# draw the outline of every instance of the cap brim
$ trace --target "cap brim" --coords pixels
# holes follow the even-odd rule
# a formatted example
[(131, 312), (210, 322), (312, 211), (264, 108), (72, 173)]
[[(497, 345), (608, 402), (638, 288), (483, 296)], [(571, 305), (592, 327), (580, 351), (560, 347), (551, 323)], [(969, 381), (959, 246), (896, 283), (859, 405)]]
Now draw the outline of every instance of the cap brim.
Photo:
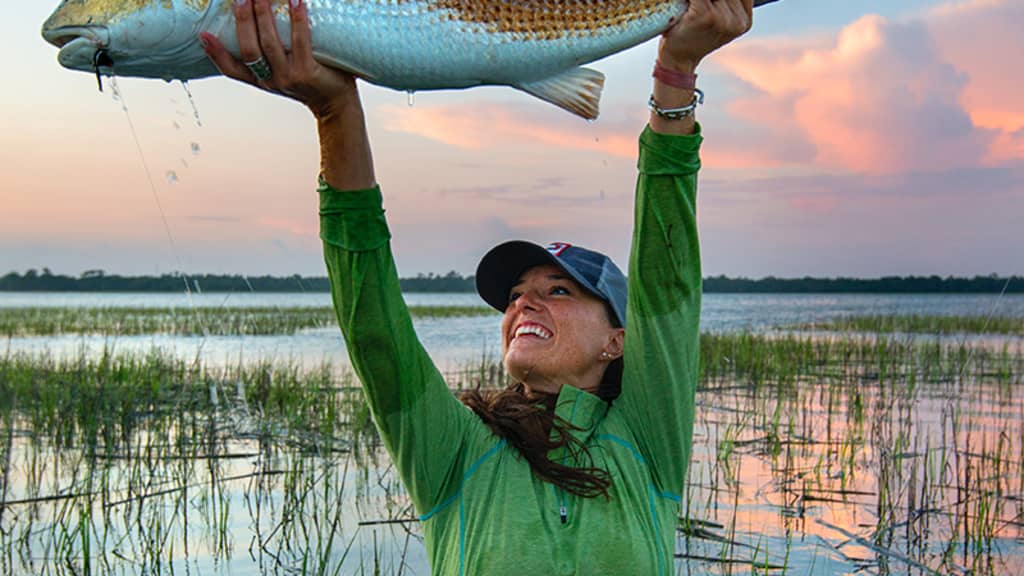
[(489, 251), (481, 260), (478, 266), (475, 277), (477, 292), (486, 303), (503, 313), (508, 307), (510, 290), (518, 281), (524, 272), (535, 266), (545, 264), (553, 264), (564, 270), (564, 266), (544, 247), (525, 241), (511, 241), (499, 245)]

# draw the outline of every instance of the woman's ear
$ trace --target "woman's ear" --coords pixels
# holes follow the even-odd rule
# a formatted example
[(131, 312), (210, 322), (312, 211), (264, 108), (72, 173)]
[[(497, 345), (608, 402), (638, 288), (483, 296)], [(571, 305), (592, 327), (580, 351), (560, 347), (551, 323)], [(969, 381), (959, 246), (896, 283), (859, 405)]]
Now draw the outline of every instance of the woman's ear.
[(607, 354), (611, 361), (622, 357), (624, 348), (624, 342), (625, 330), (621, 328), (615, 328), (610, 336), (608, 341), (605, 346), (603, 352)]

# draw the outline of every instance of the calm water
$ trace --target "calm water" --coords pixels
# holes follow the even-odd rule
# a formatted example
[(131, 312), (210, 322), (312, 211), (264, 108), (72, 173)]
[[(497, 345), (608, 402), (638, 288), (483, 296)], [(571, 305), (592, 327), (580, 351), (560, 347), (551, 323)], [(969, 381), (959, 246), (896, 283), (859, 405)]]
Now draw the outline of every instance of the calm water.
[[(848, 315), (878, 314), (989, 315), (1024, 317), (1024, 295), (905, 295), (821, 294), (799, 295), (709, 294), (704, 297), (702, 328), (711, 331), (761, 331)], [(214, 365), (236, 363), (240, 360), (289, 359), (305, 365), (319, 364), (325, 360), (343, 364), (348, 356), (338, 330), (329, 328), (305, 331), (294, 336), (194, 337), (144, 336), (108, 338), (76, 336), (10, 339), (3, 345), (10, 350), (70, 354), (102, 350), (105, 345), (122, 351), (147, 350), (158, 347), (192, 358), (197, 356)], [(169, 294), (0, 293), (0, 307), (314, 307), (331, 306), (326, 293), (282, 294), (203, 294), (199, 295)], [(485, 356), (493, 356), (500, 348), (500, 316), (416, 320), (415, 327), (424, 345), (442, 370), (450, 370)], [(476, 294), (445, 294), (413, 293), (406, 295), (407, 304), (416, 306), (435, 305), (486, 306)]]
[[(752, 568), (748, 559), (788, 568), (791, 574), (928, 574), (913, 563), (942, 568), (942, 573), (1012, 574), (1024, 568), (1024, 401), (1017, 372), (1007, 381), (978, 376), (907, 385), (907, 375), (880, 376), (875, 368), (836, 371), (825, 365), (803, 376), (798, 387), (755, 386), (726, 379), (706, 383), (698, 395), (690, 478), (685, 491), (686, 515), (703, 526), (704, 536), (677, 539), (677, 574), (779, 574), (783, 571)], [(81, 558), (87, 545), (93, 572), (119, 574), (241, 574), (302, 573), (319, 559), (338, 573), (429, 574), (419, 527), (414, 523), (359, 525), (380, 520), (408, 519), (415, 514), (384, 452), (375, 449), (323, 451), (309, 438), (284, 435), (255, 439), (246, 396), (230, 382), (213, 383), (222, 408), (207, 421), (149, 427), (154, 415), (142, 419), (126, 447), (100, 458), (100, 468), (79, 448), (61, 448), (30, 433), (28, 422), (18, 422), (0, 437), (4, 502), (23, 501), (0, 509), (0, 574), (83, 574)], [(1024, 296), (818, 295), (711, 295), (704, 296), (703, 328), (712, 331), (762, 331), (846, 315), (877, 314), (989, 315), (1024, 317)], [(288, 360), (307, 365), (344, 361), (346, 351), (336, 328), (325, 328), (288, 336), (210, 337), (70, 337), (8, 339), (5, 349), (62, 355), (113, 348), (123, 352), (157, 347), (216, 366), (252, 359)], [(328, 306), (326, 294), (258, 294), (197, 296), (136, 294), (7, 294), (0, 294), (0, 307)], [(441, 369), (453, 369), (497, 351), (500, 316), (417, 320), (416, 330)], [(410, 305), (483, 305), (474, 294), (409, 294)], [(176, 456), (180, 426), (197, 426), (200, 457)]]

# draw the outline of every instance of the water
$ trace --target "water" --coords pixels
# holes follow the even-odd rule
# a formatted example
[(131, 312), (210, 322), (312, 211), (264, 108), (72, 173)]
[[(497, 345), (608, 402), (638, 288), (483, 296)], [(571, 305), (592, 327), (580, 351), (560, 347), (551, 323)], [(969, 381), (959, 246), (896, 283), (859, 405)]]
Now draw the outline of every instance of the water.
[(193, 113), (193, 117), (197, 127), (202, 127), (202, 122), (198, 108), (187, 82), (185, 81), (181, 81), (181, 85), (187, 97), (188, 102), (189, 102)]
[[(862, 363), (846, 364), (846, 352), (814, 355), (796, 367), (797, 378), (783, 373), (755, 379), (735, 362), (704, 380), (698, 392), (690, 475), (682, 496), (691, 532), (676, 535), (676, 574), (782, 574), (782, 569), (760, 570), (757, 565), (787, 566), (785, 574), (918, 574), (945, 573), (987, 575), (1014, 574), (1024, 568), (1024, 397), (1020, 389), (1024, 363), (1018, 357), (1012, 376), (1002, 377), (989, 356), (979, 368), (952, 379), (941, 373), (926, 378), (916, 366), (949, 361), (905, 347), (880, 360), (873, 344), (852, 355)], [(303, 382), (304, 406), (336, 405), (337, 431), (320, 436), (308, 428), (309, 418), (292, 428), (273, 413), (274, 404), (288, 395), (286, 386), (260, 400), (259, 374), (198, 381), (198, 385), (165, 391), (170, 402), (152, 405), (148, 399), (123, 398), (137, 403), (98, 426), (100, 442), (90, 445), (82, 429), (97, 418), (77, 406), (92, 386), (62, 378), (49, 382), (51, 391), (77, 386), (62, 414), (69, 433), (51, 438), (37, 429), (55, 425), (53, 418), (10, 417), (9, 404), (0, 407), (0, 552), (0, 573), (84, 574), (83, 555), (97, 572), (115, 574), (222, 574), (331, 573), (428, 574), (421, 529), (387, 455), (357, 423), (364, 421), (351, 380), (327, 388), (319, 381)], [(117, 379), (120, 369), (107, 369), (102, 378)], [(134, 392), (145, 395), (150, 379), (144, 379)], [(116, 411), (121, 395), (106, 404)], [(33, 403), (23, 394), (19, 409)]]
[[(952, 573), (1009, 574), (1024, 568), (1024, 477), (1024, 407), (1020, 366), (1007, 378), (987, 359), (975, 358), (961, 378), (918, 379), (913, 359), (900, 355), (884, 376), (876, 365), (852, 368), (814, 361), (800, 369), (798, 380), (759, 384), (740, 374), (715, 375), (698, 393), (690, 478), (684, 493), (687, 517), (700, 522), (703, 536), (678, 536), (676, 573), (765, 574), (750, 561), (788, 566), (788, 574), (925, 574), (914, 562)], [(33, 434), (29, 420), (0, 420), (0, 502), (59, 496), (58, 501), (0, 505), (0, 573), (82, 573), (82, 547), (88, 545), (93, 571), (121, 574), (166, 573), (256, 574), (301, 572), (308, 563), (344, 573), (428, 574), (420, 527), (414, 522), (374, 524), (415, 517), (387, 456), (379, 447), (344, 438), (327, 450), (314, 434), (288, 432), (282, 423), (264, 422), (255, 407), (257, 386), (229, 380), (212, 380), (201, 392), (212, 412), (170, 418), (157, 406), (141, 415), (121, 447), (100, 446), (101, 456)], [(773, 333), (780, 327), (864, 314), (988, 315), (1024, 317), (1023, 295), (732, 295), (707, 294), (704, 299), (703, 328), (707, 331)], [(329, 327), (287, 336), (204, 337), (173, 336), (17, 338), (2, 343), (9, 350), (74, 356), (81, 352), (162, 350), (216, 367), (257, 360), (288, 361), (310, 366), (347, 357), (337, 328)], [(0, 293), (0, 307), (329, 307), (328, 294), (154, 294)], [(497, 352), (500, 317), (416, 319), (415, 330), (443, 371)], [(475, 294), (415, 294), (405, 295), (409, 305), (484, 306)], [(361, 418), (356, 410), (338, 417), (349, 424)]]
[[(708, 294), (703, 297), (702, 330), (719, 332), (746, 331), (762, 332), (809, 322), (818, 322), (841, 316), (868, 314), (986, 315), (996, 306), (997, 315), (1024, 317), (1024, 295), (1005, 295), (999, 300), (996, 295), (843, 295)], [(306, 366), (314, 366), (326, 360), (342, 364), (347, 361), (347, 353), (337, 328), (310, 329), (291, 336), (234, 336), (176, 337), (159, 335), (122, 337), (65, 336), (10, 339), (3, 343), (6, 349), (69, 355), (76, 355), (84, 350), (97, 353), (110, 346), (121, 351), (147, 351), (155, 347), (171, 350), (184, 357), (197, 358), (216, 365), (230, 364), (240, 360), (287, 359)], [(332, 305), (327, 293), (194, 293), (0, 293), (0, 307), (146, 307), (190, 309), (194, 307), (326, 307)], [(442, 370), (448, 370), (486, 356), (493, 357), (500, 349), (500, 315), (470, 318), (424, 318), (413, 321), (415, 328), (425, 347)], [(410, 293), (404, 297), (410, 306), (487, 306), (475, 293)]]

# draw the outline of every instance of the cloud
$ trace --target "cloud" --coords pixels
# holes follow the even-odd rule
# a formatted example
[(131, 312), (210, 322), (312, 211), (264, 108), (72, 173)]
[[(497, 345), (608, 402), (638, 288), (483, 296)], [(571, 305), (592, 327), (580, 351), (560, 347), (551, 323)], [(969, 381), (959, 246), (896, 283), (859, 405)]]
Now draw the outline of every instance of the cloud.
[(957, 274), (1020, 273), (1022, 264), (1014, 237), (1020, 214), (1024, 212), (1024, 161), (1016, 161), (1000, 168), (972, 167), (901, 174), (828, 174), (775, 176), (746, 180), (705, 178), (701, 185), (701, 229), (708, 274), (801, 275)]
[(260, 225), (272, 230), (283, 231), (295, 236), (311, 238), (317, 238), (319, 233), (319, 223), (306, 220), (301, 220), (278, 217), (265, 216), (257, 219), (256, 222)]
[(932, 170), (979, 165), (988, 158), (997, 136), (990, 128), (976, 125), (959, 100), (971, 80), (969, 75), (945, 60), (924, 20), (896, 22), (870, 14), (845, 27), (834, 39), (810, 38), (799, 42), (768, 39), (738, 44), (721, 53), (716, 62), (748, 84), (748, 91), (730, 106), (731, 114), (776, 134), (789, 134), (790, 146), (774, 156), (777, 161), (799, 161), (807, 149), (791, 141), (795, 136), (814, 148), (813, 164), (857, 172), (880, 174)]
[(384, 105), (375, 110), (385, 130), (412, 134), (462, 149), (475, 150), (521, 145), (534, 146), (540, 145), (558, 148), (600, 152), (623, 158), (635, 158), (637, 153), (636, 132), (637, 121), (621, 122), (602, 121), (595, 124), (588, 124), (559, 110), (527, 105), (475, 101), (443, 105), (408, 107)]
[(228, 223), (233, 224), (242, 222), (240, 218), (231, 216), (205, 215), (195, 215), (188, 218), (190, 220), (195, 222), (214, 223)]
[(1016, 0), (975, 0), (945, 5), (934, 11), (927, 20), (928, 27), (935, 38), (943, 58), (965, 74), (968, 80), (960, 97), (960, 103), (970, 116), (975, 125), (998, 132), (990, 148), (989, 163), (997, 163), (1024, 158), (1024, 100), (1019, 96), (1024, 88), (1024, 75), (1014, 71), (1020, 68), (1020, 55), (1024, 53), (1020, 33), (1020, 23), (1024, 21), (1024, 3)]
[(542, 206), (563, 207), (581, 206), (602, 202), (607, 198), (603, 190), (583, 196), (576, 194), (561, 194), (557, 192), (575, 188), (566, 177), (546, 177), (529, 184), (504, 184), (481, 186), (443, 188), (438, 191), (441, 196), (454, 196), (516, 204), (528, 203), (534, 207)]

